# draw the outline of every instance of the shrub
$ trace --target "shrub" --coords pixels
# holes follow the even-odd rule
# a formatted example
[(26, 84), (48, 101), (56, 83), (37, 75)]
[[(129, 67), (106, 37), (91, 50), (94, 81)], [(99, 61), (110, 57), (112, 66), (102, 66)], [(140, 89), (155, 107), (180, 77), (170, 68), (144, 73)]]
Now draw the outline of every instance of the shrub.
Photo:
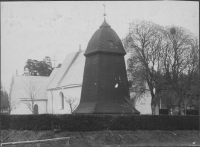
[(44, 114), (40, 115), (1, 115), (1, 129), (4, 130), (12, 129), (13, 130), (32, 130), (36, 131), (43, 130), (53, 130), (54, 126), (59, 126), (61, 129), (61, 131), (89, 131), (110, 130), (167, 130), (169, 131), (174, 130), (198, 130), (199, 124), (199, 116), (176, 116), (164, 115), (156, 116), (146, 115), (112, 114), (76, 114), (68, 115), (70, 114), (61, 115), (57, 115)]

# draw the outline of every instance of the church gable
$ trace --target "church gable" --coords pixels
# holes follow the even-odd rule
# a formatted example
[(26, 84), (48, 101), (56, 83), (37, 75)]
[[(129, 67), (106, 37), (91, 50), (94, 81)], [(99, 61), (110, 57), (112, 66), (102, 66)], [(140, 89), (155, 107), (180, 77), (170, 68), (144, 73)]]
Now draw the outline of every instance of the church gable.
[(44, 103), (42, 107), (39, 108), (39, 113), (46, 113), (46, 108), (47, 94), (46, 89), (49, 81), (49, 77), (33, 76), (14, 76), (13, 78), (13, 82), (10, 93), (11, 103), (11, 105), (12, 109), (11, 114), (31, 114), (30, 108), (33, 103), (33, 105), (37, 104)]
[[(34, 91), (39, 91), (37, 97), (39, 99), (45, 99), (47, 98), (46, 93), (46, 88), (49, 81), (49, 77), (33, 76), (16, 76), (15, 75), (14, 80), (12, 87), (11, 96), (15, 96), (17, 98), (29, 98), (30, 96), (30, 92), (36, 90)], [(34, 87), (34, 89), (31, 88)]]

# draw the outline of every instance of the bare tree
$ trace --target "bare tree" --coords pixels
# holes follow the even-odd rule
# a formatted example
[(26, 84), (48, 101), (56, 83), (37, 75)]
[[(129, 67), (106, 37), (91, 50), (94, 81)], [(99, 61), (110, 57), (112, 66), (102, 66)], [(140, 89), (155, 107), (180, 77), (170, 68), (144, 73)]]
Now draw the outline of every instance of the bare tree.
[(132, 54), (130, 58), (127, 61), (128, 69), (127, 67), (127, 72), (129, 80), (131, 91), (135, 93), (138, 96), (143, 94), (147, 91), (149, 90), (147, 89), (146, 88), (145, 71), (145, 70), (140, 63), (140, 62), (137, 57)]
[(192, 97), (189, 96), (188, 93), (191, 93), (191, 89), (192, 85), (194, 85), (198, 78), (198, 64), (199, 56), (198, 58), (199, 45), (198, 40), (187, 30), (183, 28), (179, 27), (173, 27), (175, 31), (174, 32), (173, 34), (171, 31), (171, 27), (167, 27), (164, 33), (166, 38), (165, 41), (164, 46), (165, 46), (163, 51), (164, 55), (162, 59), (162, 64), (164, 68), (166, 77), (165, 79), (170, 87), (176, 92), (178, 100), (177, 104), (179, 108), (184, 107), (186, 112), (187, 103), (188, 104)]
[(174, 109), (177, 105), (178, 101), (176, 92), (173, 90), (166, 87), (166, 89), (162, 90), (162, 91), (159, 95), (159, 99), (161, 103), (161, 105), (164, 105), (168, 110), (169, 111), (170, 109)]
[(20, 102), (20, 101), (15, 100), (13, 101), (9, 101), (9, 114), (10, 114), (12, 110), (16, 108), (18, 104), (19, 106)]
[(27, 82), (24, 82), (24, 88), (23, 86), (25, 93), (22, 94), (22, 98), (21, 99), (28, 108), (32, 113), (33, 115), (34, 113), (34, 107), (36, 99), (38, 99), (40, 97), (42, 90), (41, 92), (41, 88), (40, 85), (36, 82), (38, 81), (32, 80), (31, 80)]
[(128, 72), (129, 72), (133, 70), (132, 77), (137, 80), (132, 81), (135, 82), (135, 86), (139, 84), (140, 89), (144, 87), (144, 83), (147, 83), (152, 99), (151, 101), (152, 113), (154, 113), (153, 109), (156, 105), (156, 101), (159, 93), (161, 90), (161, 85), (162, 81), (161, 76), (162, 67), (160, 64), (162, 57), (162, 50), (163, 46), (162, 42), (164, 41), (163, 29), (162, 27), (151, 22), (143, 21), (136, 21), (132, 23), (131, 23), (129, 28), (129, 32), (126, 37), (123, 41), (125, 48), (127, 52), (131, 53), (132, 64), (136, 61), (135, 68), (139, 69), (137, 71), (130, 66), (131, 64), (128, 64)]
[(144, 21), (136, 21), (131, 23), (129, 28), (129, 32), (124, 40), (123, 40), (125, 48), (131, 55), (131, 56), (128, 62), (128, 71), (133, 78), (136, 85), (141, 88), (141, 84), (144, 80), (147, 83), (151, 96), (152, 115), (154, 113), (153, 109), (158, 101), (160, 93), (164, 90), (169, 89), (176, 92), (178, 101), (177, 106), (186, 105), (183, 103), (188, 103), (187, 93), (191, 91), (191, 87), (193, 84), (194, 77), (198, 76), (198, 59), (199, 43), (197, 39), (190, 32), (183, 28), (178, 27), (174, 27), (173, 31), (171, 31), (171, 27), (164, 28), (160, 26), (150, 22)]
[(76, 103), (77, 102), (77, 98), (75, 97), (74, 97), (69, 96), (65, 97), (65, 99), (70, 108), (71, 114), (72, 114), (75, 109), (76, 109), (78, 105), (74, 103)]

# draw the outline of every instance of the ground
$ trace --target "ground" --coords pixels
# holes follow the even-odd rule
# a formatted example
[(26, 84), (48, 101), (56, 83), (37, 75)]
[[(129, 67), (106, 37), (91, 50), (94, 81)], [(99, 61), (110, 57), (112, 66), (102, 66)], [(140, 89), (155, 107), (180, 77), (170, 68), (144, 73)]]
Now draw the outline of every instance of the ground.
[[(1, 142), (10, 142), (23, 141), (34, 140), (47, 139), (61, 137), (70, 137), (70, 142), (69, 142), (71, 147), (86, 147), (97, 146), (104, 147), (129, 146), (144, 146), (148, 145), (159, 146), (190, 145), (195, 145), (200, 146), (200, 132), (198, 131), (105, 131), (83, 132), (62, 132), (56, 133), (52, 131), (41, 131), (37, 132), (31, 131), (20, 131), (8, 130), (5, 130), (1, 131)], [(51, 146), (55, 147), (59, 146), (57, 147), (65, 146), (65, 142), (53, 142), (55, 143), (45, 144), (41, 144), (41, 146), (40, 147), (46, 146), (51, 147)], [(26, 145), (26, 147), (28, 146), (33, 147), (33, 145)], [(19, 146), (22, 147), (22, 145)]]

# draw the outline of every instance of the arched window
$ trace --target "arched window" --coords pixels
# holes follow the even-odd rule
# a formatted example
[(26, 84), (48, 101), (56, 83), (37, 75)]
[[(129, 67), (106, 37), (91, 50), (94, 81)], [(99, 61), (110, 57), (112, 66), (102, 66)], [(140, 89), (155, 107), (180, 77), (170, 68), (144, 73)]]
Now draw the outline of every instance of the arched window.
[(60, 108), (63, 109), (64, 109), (64, 96), (62, 92), (60, 94)]

